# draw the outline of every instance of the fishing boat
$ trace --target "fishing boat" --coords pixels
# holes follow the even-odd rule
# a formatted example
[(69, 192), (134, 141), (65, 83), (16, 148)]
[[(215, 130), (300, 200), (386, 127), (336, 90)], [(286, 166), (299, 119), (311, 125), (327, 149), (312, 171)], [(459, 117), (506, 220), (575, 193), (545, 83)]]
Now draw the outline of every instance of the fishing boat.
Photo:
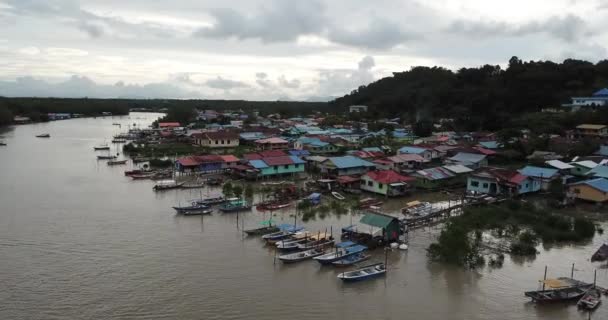
[(105, 145), (94, 146), (94, 150), (97, 151), (110, 150), (110, 148), (107, 144), (103, 144)]
[(208, 197), (197, 200), (196, 201), (201, 204), (209, 205), (213, 205), (222, 203), (226, 201), (226, 200), (223, 195), (211, 195), (213, 196), (208, 196)]
[(377, 199), (371, 198), (366, 198), (360, 200), (357, 207), (359, 209), (368, 209), (371, 207), (378, 207), (382, 205), (383, 203), (383, 201)]
[(229, 198), (231, 199), (227, 199), (225, 203), (219, 206), (219, 210), (225, 213), (236, 212), (244, 211), (248, 211), (252, 208), (250, 204), (248, 204), (246, 200), (237, 198)]
[(262, 226), (261, 227), (245, 230), (244, 231), (246, 234), (251, 236), (258, 235), (264, 235), (276, 232), (280, 230), (281, 229), (277, 226), (273, 226), (272, 223), (272, 219), (262, 221), (258, 224)]
[(112, 142), (113, 143), (119, 144), (124, 143), (128, 142), (127, 141), (126, 139), (113, 139)]
[(156, 174), (152, 172), (148, 172), (148, 173), (135, 174), (131, 174), (129, 177), (134, 180), (141, 180), (150, 179)]
[(208, 178), (206, 182), (208, 186), (218, 186), (222, 184), (223, 183), (223, 179), (219, 178)]
[(316, 261), (322, 264), (330, 264), (333, 262), (367, 250), (367, 246), (358, 245), (350, 241), (339, 243), (334, 251), (328, 253), (318, 257), (314, 257)]
[(202, 182), (186, 182), (188, 183), (184, 183), (182, 186), (183, 189), (192, 189), (203, 188), (205, 184)]
[(126, 176), (130, 176), (135, 175), (146, 173), (146, 171), (139, 169), (135, 169), (131, 170), (128, 170), (124, 171), (124, 175)]
[(543, 288), (542, 290), (524, 292), (524, 295), (530, 298), (535, 302), (541, 303), (552, 302), (568, 301), (580, 299), (593, 285), (582, 282), (569, 278), (559, 278), (555, 279), (548, 279), (541, 281)]
[(288, 201), (275, 200), (271, 200), (271, 201), (262, 202), (256, 205), (256, 209), (259, 211), (271, 211), (278, 210), (284, 208), (289, 207), (293, 204)]
[(294, 250), (298, 249), (298, 244), (307, 241), (307, 237), (310, 236), (310, 232), (304, 231), (306, 232), (298, 232), (294, 234), (287, 238), (285, 238), (280, 241), (276, 242), (275, 246), (276, 244), (277, 249), (284, 250)]
[(117, 158), (117, 156), (111, 155), (98, 155), (97, 158), (99, 160), (113, 160)]
[(304, 227), (301, 227), (288, 224), (283, 224), (279, 226), (280, 231), (275, 232), (263, 235), (262, 238), (263, 239), (269, 243), (276, 243), (276, 242), (288, 237), (295, 233), (304, 229)]
[(331, 192), (332, 196), (337, 199), (339, 200), (343, 200), (346, 198), (339, 193), (334, 191), (335, 192)]
[(162, 191), (167, 190), (180, 188), (183, 184), (183, 182), (178, 183), (177, 181), (173, 180), (159, 180), (161, 181), (157, 181), (157, 183), (153, 188), (154, 191)]
[(282, 255), (278, 257), (283, 263), (293, 263), (302, 261), (316, 257), (324, 254), (325, 250), (322, 248), (314, 248), (308, 250), (299, 252)]
[(305, 239), (307, 241), (299, 242), (297, 245), (297, 249), (304, 250), (316, 247), (325, 247), (333, 244), (333, 240), (331, 234), (326, 232), (317, 232), (319, 233), (314, 233), (309, 236)]
[(212, 211), (209, 206), (196, 203), (197, 202), (192, 202), (190, 206), (181, 206), (173, 207), (173, 208), (178, 214), (191, 215), (211, 214), (213, 212)]
[(601, 302), (601, 294), (600, 290), (594, 287), (593, 287), (589, 289), (577, 303), (578, 308), (583, 308), (589, 310), (593, 310), (598, 307)]
[(118, 165), (123, 165), (127, 163), (127, 160), (111, 160), (107, 162), (107, 165), (111, 166)]
[(50, 138), (50, 134), (46, 133), (42, 134), (36, 135), (37, 138)]
[(6, 146), (8, 145), (4, 142), (0, 141), (0, 146)]
[(384, 275), (386, 272), (386, 265), (383, 263), (378, 263), (376, 264), (368, 265), (356, 270), (340, 273), (337, 277), (343, 281), (348, 282), (365, 280), (368, 279)]
[(342, 259), (332, 262), (332, 266), (333, 265), (337, 267), (345, 267), (350, 266), (363, 261), (367, 260), (372, 256), (364, 253), (357, 253), (359, 254), (352, 255)]

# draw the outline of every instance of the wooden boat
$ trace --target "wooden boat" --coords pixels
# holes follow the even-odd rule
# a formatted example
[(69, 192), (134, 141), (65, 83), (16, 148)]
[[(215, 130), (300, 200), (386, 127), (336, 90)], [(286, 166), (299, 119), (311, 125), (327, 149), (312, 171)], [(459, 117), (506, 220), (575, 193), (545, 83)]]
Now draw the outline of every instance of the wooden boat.
[(305, 242), (297, 244), (297, 248), (300, 250), (305, 250), (317, 247), (322, 247), (326, 248), (334, 245), (334, 241), (333, 239), (329, 239), (313, 240), (310, 239)]
[(113, 143), (119, 144), (121, 143), (125, 143), (128, 141), (125, 139), (113, 139), (112, 142)]
[(174, 180), (162, 180), (157, 182), (157, 183), (153, 188), (154, 191), (162, 191), (167, 190), (180, 188), (183, 184), (183, 182), (179, 183)]
[(299, 232), (294, 234), (287, 238), (282, 239), (282, 240), (275, 243), (277, 249), (284, 250), (294, 250), (298, 249), (298, 244), (307, 241), (307, 237), (310, 235), (309, 232)]
[(608, 259), (608, 244), (602, 244), (598, 250), (592, 255), (591, 260), (593, 262), (600, 261), (604, 261)]
[(283, 263), (293, 263), (302, 261), (316, 257), (321, 255), (325, 253), (325, 250), (321, 248), (314, 248), (309, 250), (293, 253), (282, 255), (278, 257)]
[(383, 203), (383, 201), (377, 199), (371, 198), (366, 198), (360, 200), (357, 207), (359, 209), (368, 209), (371, 207), (378, 207), (382, 205)]
[(111, 155), (98, 155), (97, 158), (99, 160), (113, 160), (117, 158), (117, 156)]
[(226, 202), (218, 207), (221, 212), (228, 213), (233, 212), (248, 211), (252, 209), (251, 205), (247, 203), (247, 201), (242, 199), (236, 198), (230, 198), (232, 199), (227, 199)]
[(277, 210), (288, 207), (292, 205), (293, 204), (287, 201), (280, 201), (272, 200), (274, 201), (269, 201), (260, 203), (256, 205), (256, 209), (259, 211), (272, 211)]
[(209, 214), (213, 213), (209, 206), (198, 204), (194, 202), (189, 206), (185, 206), (173, 207), (173, 208), (178, 214), (191, 215)]
[(107, 162), (107, 165), (111, 166), (118, 165), (123, 165), (127, 163), (127, 160), (111, 160)]
[(154, 173), (153, 172), (148, 172), (150, 173), (134, 174), (130, 175), (130, 178), (134, 180), (140, 180), (151, 179), (154, 175)]
[(359, 254), (352, 255), (342, 259), (332, 262), (332, 266), (333, 265), (337, 267), (345, 267), (350, 266), (363, 261), (367, 260), (372, 256), (364, 253), (357, 253)]
[(208, 178), (206, 182), (208, 186), (218, 186), (222, 184), (223, 183), (223, 179), (219, 178)]
[(598, 307), (601, 302), (601, 292), (597, 288), (593, 287), (589, 289), (577, 303), (578, 308), (583, 308), (589, 310), (593, 310)]
[(343, 200), (346, 198), (339, 193), (334, 191), (335, 192), (331, 192), (332, 196), (337, 199), (339, 200)]
[(0, 142), (0, 146), (6, 146), (8, 145), (4, 142)]
[(318, 257), (314, 257), (316, 261), (322, 264), (330, 264), (335, 261), (360, 253), (368, 249), (366, 246), (358, 245), (352, 242), (348, 241), (336, 245), (336, 249), (328, 253)]
[(201, 204), (209, 205), (213, 205), (222, 203), (226, 201), (226, 200), (223, 195), (215, 195), (197, 200), (196, 201)]
[(183, 189), (192, 189), (203, 188), (205, 184), (202, 182), (192, 182), (188, 183), (184, 183), (182, 186)]
[(272, 233), (276, 232), (280, 230), (278, 226), (273, 226), (272, 223), (272, 219), (268, 219), (270, 220), (261, 221), (259, 224), (262, 226), (257, 228), (246, 230), (244, 230), (245, 234), (253, 236), (254, 235), (263, 235)]
[(145, 171), (140, 169), (132, 169), (134, 170), (130, 170), (124, 171), (124, 175), (127, 176), (129, 176), (141, 174), (145, 173)]
[(50, 134), (46, 133), (42, 134), (36, 135), (37, 138), (50, 138)]
[(262, 238), (263, 239), (269, 243), (276, 243), (276, 242), (288, 237), (295, 233), (304, 229), (303, 227), (297, 227), (293, 225), (287, 224), (283, 224), (278, 226), (278, 227), (280, 231), (263, 235)]
[(383, 263), (378, 263), (376, 264), (368, 265), (356, 270), (340, 273), (337, 277), (343, 281), (348, 282), (365, 280), (368, 279), (384, 275), (386, 272), (386, 265)]
[(543, 285), (543, 289), (541, 290), (524, 292), (524, 295), (530, 298), (535, 302), (541, 303), (550, 302), (555, 302), (576, 300), (581, 298), (593, 285), (582, 282), (569, 278), (559, 278), (555, 279), (547, 279), (542, 281)]
[(99, 146), (95, 146), (94, 149), (95, 151), (110, 150), (110, 147), (106, 145), (101, 145)]

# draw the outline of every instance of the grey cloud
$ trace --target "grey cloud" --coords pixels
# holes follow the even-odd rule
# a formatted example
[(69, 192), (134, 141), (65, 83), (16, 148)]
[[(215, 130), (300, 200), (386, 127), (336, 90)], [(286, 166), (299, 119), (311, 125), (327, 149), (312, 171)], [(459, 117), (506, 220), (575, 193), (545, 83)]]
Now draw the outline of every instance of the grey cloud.
[(260, 87), (264, 88), (268, 88), (272, 87), (272, 82), (268, 79), (268, 75), (267, 74), (263, 72), (258, 72), (260, 73), (256, 73), (256, 82)]
[(101, 37), (104, 33), (104, 27), (99, 24), (84, 21), (79, 24), (78, 28), (88, 34), (91, 38), (97, 38)]
[(232, 80), (221, 78), (223, 77), (218, 76), (217, 78), (213, 79), (207, 80), (205, 84), (209, 87), (214, 89), (229, 90), (237, 88), (249, 87), (246, 83), (239, 81)]
[(369, 56), (365, 56), (358, 64), (358, 69), (346, 69), (324, 70), (319, 70), (318, 86), (314, 95), (323, 97), (340, 96), (353, 90), (362, 85), (365, 85), (375, 80), (372, 69), (375, 65), (375, 61), (373, 57)]
[(301, 83), (300, 80), (297, 79), (287, 80), (285, 76), (283, 75), (282, 75), (278, 78), (278, 82), (280, 86), (291, 89), (295, 89), (299, 88)]
[(533, 21), (519, 25), (510, 24), (505, 22), (495, 21), (482, 21), (458, 20), (451, 23), (447, 31), (451, 33), (467, 35), (477, 37), (525, 36), (531, 34), (546, 33), (558, 39), (566, 41), (576, 41), (581, 36), (589, 33), (586, 23), (579, 17), (572, 14), (564, 16), (552, 16), (545, 20), (541, 21)]
[(342, 28), (333, 28), (329, 31), (328, 36), (329, 40), (338, 43), (356, 47), (379, 49), (389, 49), (403, 42), (419, 38), (419, 35), (412, 32), (406, 32), (402, 30), (400, 26), (393, 22), (381, 19), (377, 17), (373, 17), (366, 27), (350, 30)]

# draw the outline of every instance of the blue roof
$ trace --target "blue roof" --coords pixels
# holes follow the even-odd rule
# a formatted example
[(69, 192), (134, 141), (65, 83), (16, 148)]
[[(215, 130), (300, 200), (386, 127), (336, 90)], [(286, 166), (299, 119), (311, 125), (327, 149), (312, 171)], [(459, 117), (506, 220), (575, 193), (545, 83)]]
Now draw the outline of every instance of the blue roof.
[(481, 141), (483, 142), (479, 142), (479, 146), (480, 145), (485, 148), (490, 149), (495, 149), (499, 148), (499, 145), (497, 141)]
[(268, 166), (264, 161), (260, 160), (250, 160), (249, 162), (254, 168), (259, 169), (268, 168)]
[(341, 157), (332, 157), (328, 159), (338, 168), (344, 168), (365, 167), (372, 167), (376, 166), (372, 163), (356, 157), (352, 156), (345, 156)]
[(608, 166), (604, 165), (599, 165), (594, 168), (590, 170), (587, 174), (588, 175), (595, 177), (608, 178)]
[(604, 88), (598, 91), (593, 94), (594, 97), (607, 97), (608, 95), (608, 88)]
[(596, 179), (579, 182), (572, 185), (576, 185), (585, 184), (603, 192), (608, 192), (608, 180), (603, 178), (598, 178)]
[(296, 156), (306, 156), (310, 155), (310, 152), (307, 150), (290, 150), (287, 152), (291, 155)]
[(608, 156), (608, 146), (606, 145), (601, 145), (599, 151), (596, 153), (603, 156)]
[(304, 161), (298, 157), (296, 156), (289, 156), (289, 157), (294, 163), (295, 164), (305, 164), (305, 161)]
[(552, 177), (558, 173), (558, 170), (556, 169), (547, 168), (531, 166), (527, 166), (517, 171), (521, 174), (529, 177), (548, 178)]
[(486, 157), (485, 155), (469, 153), (462, 152), (458, 152), (454, 157), (448, 158), (453, 161), (458, 162), (465, 164), (475, 164), (485, 159)]
[(426, 151), (428, 149), (416, 147), (410, 147), (406, 146), (399, 149), (399, 153), (416, 154), (420, 154)]

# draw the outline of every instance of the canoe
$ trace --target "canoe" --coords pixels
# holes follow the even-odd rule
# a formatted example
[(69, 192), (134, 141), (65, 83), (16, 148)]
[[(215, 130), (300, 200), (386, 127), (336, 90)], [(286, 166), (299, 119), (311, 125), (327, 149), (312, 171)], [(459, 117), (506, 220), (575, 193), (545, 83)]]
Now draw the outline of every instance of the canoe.
[(99, 160), (112, 160), (117, 158), (117, 156), (111, 155), (98, 155), (97, 158)]
[(384, 263), (379, 263), (370, 265), (351, 271), (340, 273), (337, 277), (341, 280), (346, 282), (359, 281), (368, 279), (384, 275), (386, 272), (386, 267)]
[(287, 224), (283, 224), (278, 226), (278, 227), (280, 231), (275, 232), (263, 235), (262, 238), (263, 239), (269, 243), (275, 243), (294, 234), (295, 233), (304, 229), (303, 227), (297, 227), (293, 225)]
[(279, 231), (279, 228), (276, 226), (264, 226), (262, 227), (246, 230), (243, 231), (248, 235), (264, 235), (272, 233)]
[(205, 198), (197, 200), (196, 200), (198, 204), (212, 205), (219, 204), (224, 202), (227, 200), (221, 195), (215, 195), (217, 196), (212, 196)]
[(589, 310), (593, 310), (598, 307), (601, 302), (601, 292), (596, 288), (590, 288), (583, 296), (578, 302), (577, 305), (579, 308), (583, 308)]
[(367, 247), (361, 245), (357, 245), (352, 242), (348, 241), (336, 245), (336, 249), (328, 253), (318, 257), (314, 257), (316, 261), (322, 264), (330, 264), (335, 261), (343, 259), (352, 255), (354, 255), (367, 250)]
[(111, 166), (116, 165), (123, 165), (127, 163), (127, 160), (111, 160), (107, 162), (107, 165)]
[(112, 143), (118, 143), (116, 144), (125, 143), (128, 141), (124, 139), (114, 139), (113, 138)]
[(96, 151), (106, 150), (110, 150), (110, 147), (108, 146), (95, 146), (94, 149)]
[(191, 189), (202, 188), (206, 185), (203, 183), (199, 183), (193, 182), (195, 183), (186, 183), (182, 185), (182, 188), (185, 189)]
[(201, 205), (191, 205), (193, 206), (173, 207), (173, 208), (178, 214), (191, 215), (211, 214), (212, 210), (207, 206)]
[(264, 211), (268, 210), (270, 211), (277, 210), (288, 207), (292, 205), (290, 202), (273, 201), (269, 201), (267, 202), (263, 202), (256, 205), (256, 209), (259, 211)]
[(50, 138), (50, 134), (46, 133), (42, 134), (36, 135), (37, 138)]
[(341, 193), (335, 192), (331, 192), (332, 196), (337, 199), (339, 200), (343, 200), (346, 198), (340, 194)]
[(352, 255), (342, 259), (332, 262), (332, 266), (333, 265), (337, 267), (345, 267), (350, 266), (363, 261), (367, 260), (372, 256), (364, 253), (357, 253), (359, 254)]
[(140, 174), (133, 174), (129, 176), (134, 180), (138, 180), (151, 179), (154, 175), (154, 173), (144, 173)]
[(320, 255), (324, 254), (325, 250), (321, 248), (314, 248), (309, 250), (293, 253), (282, 255), (278, 257), (283, 263), (293, 263), (302, 261), (316, 257)]

